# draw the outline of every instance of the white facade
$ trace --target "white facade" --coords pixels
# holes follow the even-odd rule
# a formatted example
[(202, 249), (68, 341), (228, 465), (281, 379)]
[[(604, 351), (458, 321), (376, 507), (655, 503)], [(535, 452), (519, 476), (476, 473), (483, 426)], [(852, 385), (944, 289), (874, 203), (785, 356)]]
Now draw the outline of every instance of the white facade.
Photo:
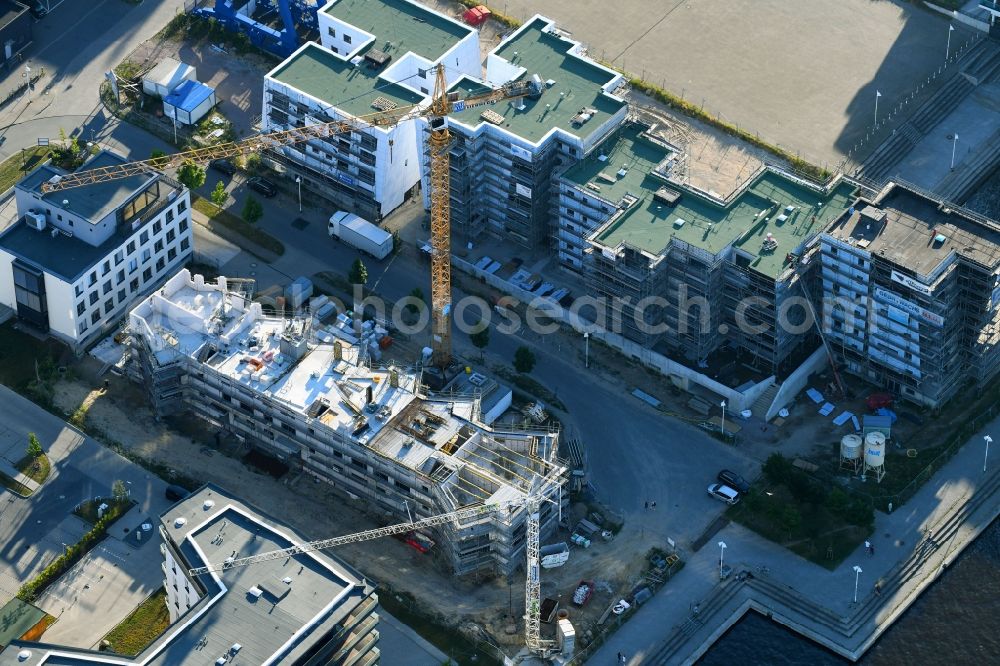
[(164, 573), (164, 586), (167, 597), (166, 603), (169, 613), (170, 621), (172, 625), (193, 606), (197, 604), (201, 596), (196, 585), (191, 584), (190, 580), (186, 573), (186, 568), (183, 563), (178, 563), (173, 556), (173, 551), (161, 544), (160, 547), (165, 559), (161, 566)]
[[(391, 97), (399, 107), (426, 105), (433, 90), (435, 65), (446, 63), (446, 76), (450, 82), (481, 71), (478, 32), (444, 15), (410, 1), (410, 14), (398, 16), (399, 26), (385, 26), (389, 34), (413, 29), (414, 16), (426, 16), (426, 22), (447, 22), (456, 32), (464, 32), (439, 55), (414, 52), (426, 46), (419, 41), (398, 43), (351, 24), (349, 16), (335, 17), (327, 11), (336, 1), (317, 13), (322, 46), (306, 43), (265, 77), (262, 122), (263, 131), (275, 131), (297, 126), (353, 119), (373, 113), (378, 109), (365, 103), (382, 96)], [(290, 179), (301, 178), (303, 187), (325, 198), (339, 208), (376, 222), (403, 203), (408, 193), (420, 180), (419, 144), (415, 122), (411, 119), (388, 127), (367, 127), (362, 120), (357, 130), (326, 139), (316, 139), (285, 147), (276, 156), (279, 168), (285, 169)], [(322, 75), (331, 79), (329, 87), (314, 82), (315, 69), (307, 80), (297, 79), (293, 72), (297, 62), (307, 59), (329, 63)], [(370, 50), (391, 55), (391, 61), (376, 73), (368, 69), (363, 55)], [(371, 78), (371, 88), (358, 90), (358, 83)], [(403, 95), (389, 94), (388, 84), (396, 84), (392, 91)], [(358, 16), (356, 20), (372, 20), (371, 16)], [(367, 12), (361, 4), (354, 13)], [(344, 4), (343, 13), (352, 14)]]
[[(123, 187), (99, 185), (81, 187), (76, 195), (59, 192), (43, 195), (37, 187), (58, 170), (44, 165), (21, 181), (15, 191), (19, 220), (0, 236), (0, 302), (15, 310), (20, 318), (53, 335), (78, 350), (112, 327), (134, 305), (180, 267), (191, 256), (193, 239), (189, 191), (178, 183), (167, 183), (158, 173), (126, 180)], [(91, 187), (100, 188), (112, 198), (105, 202), (98, 201), (93, 218), (75, 208)], [(122, 159), (104, 152), (85, 167)], [(138, 181), (139, 187), (128, 191)]]

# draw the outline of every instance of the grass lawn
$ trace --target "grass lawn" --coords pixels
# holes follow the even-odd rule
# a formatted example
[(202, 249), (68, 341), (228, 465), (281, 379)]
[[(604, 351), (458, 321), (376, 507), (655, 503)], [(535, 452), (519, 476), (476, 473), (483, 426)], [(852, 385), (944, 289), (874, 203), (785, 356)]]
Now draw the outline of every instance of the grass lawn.
[(166, 592), (162, 587), (142, 603), (126, 618), (105, 636), (111, 650), (122, 655), (134, 656), (150, 645), (169, 625), (169, 614), (166, 603)]
[(43, 162), (50, 154), (50, 147), (33, 146), (21, 152), (16, 153), (0, 163), (0, 193), (11, 187), (27, 173)]
[(9, 489), (19, 495), (24, 496), (30, 495), (33, 492), (27, 487), (7, 475), (0, 472), (0, 482), (5, 488)]
[(237, 216), (224, 209), (219, 209), (213, 202), (196, 195), (192, 195), (194, 208), (209, 218), (212, 222), (217, 223), (243, 236), (261, 247), (270, 251), (279, 256), (283, 255), (285, 251), (284, 245), (278, 239), (254, 225), (249, 224)]
[(14, 321), (9, 321), (0, 326), (0, 382), (22, 394), (36, 378), (36, 369), (43, 379), (55, 373), (57, 359), (66, 351), (66, 347), (52, 340), (43, 341), (14, 329)]
[(119, 502), (112, 499), (104, 499), (102, 500), (85, 500), (73, 513), (91, 524), (96, 524), (98, 520), (98, 508), (101, 503), (105, 503), (109, 504), (109, 512), (118, 509), (118, 517), (124, 514), (135, 503), (130, 500), (126, 500)]
[(36, 458), (25, 456), (15, 463), (15, 466), (18, 471), (40, 484), (44, 482), (50, 474), (51, 468), (51, 464), (46, 454), (43, 454)]

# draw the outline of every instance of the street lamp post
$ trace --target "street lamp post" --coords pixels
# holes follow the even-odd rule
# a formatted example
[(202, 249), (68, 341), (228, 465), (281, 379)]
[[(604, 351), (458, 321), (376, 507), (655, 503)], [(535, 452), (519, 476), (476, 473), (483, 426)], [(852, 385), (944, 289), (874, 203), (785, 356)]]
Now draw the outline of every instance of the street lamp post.
[(946, 53), (946, 63), (950, 56), (950, 44), (951, 34), (954, 30), (954, 25), (949, 24), (949, 29), (947, 38)]
[(29, 66), (25, 64), (25, 71), (24, 76), (26, 81), (26, 85), (25, 92), (26, 98), (30, 100), (31, 82), (30, 74), (31, 70)]
[(878, 100), (881, 96), (880, 91), (876, 91), (875, 105), (874, 116), (875, 120), (875, 124), (876, 130), (878, 125)]
[(719, 540), (718, 545), (720, 548), (720, 578), (723, 572), (724, 558), (724, 552), (728, 545), (723, 541)]
[(952, 170), (954, 169), (955, 157), (957, 145), (957, 141), (959, 137), (956, 132), (953, 136), (953, 148), (951, 158), (951, 162), (950, 169)]
[(722, 412), (721, 427), (723, 438), (725, 437), (725, 417), (726, 403), (724, 399), (721, 403)]
[(855, 585), (854, 592), (854, 603), (857, 603), (857, 599), (859, 580), (860, 573), (862, 573), (862, 568), (856, 564), (853, 568), (856, 575)]
[(585, 367), (589, 368), (589, 332), (584, 332), (583, 336), (585, 340)]
[(295, 180), (297, 184), (298, 188), (298, 208), (300, 214), (302, 211), (302, 198), (301, 177), (297, 175)]
[(986, 472), (987, 468), (988, 455), (989, 451), (989, 446), (992, 441), (991, 436), (987, 435), (983, 437), (986, 445), (985, 450), (983, 471)]

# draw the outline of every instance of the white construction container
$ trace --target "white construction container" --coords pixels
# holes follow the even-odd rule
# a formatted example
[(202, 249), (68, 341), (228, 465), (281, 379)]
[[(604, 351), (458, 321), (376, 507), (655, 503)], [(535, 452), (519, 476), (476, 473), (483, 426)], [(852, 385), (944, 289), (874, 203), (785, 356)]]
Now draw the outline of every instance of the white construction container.
[(329, 220), (328, 232), (331, 237), (335, 237), (347, 244), (378, 259), (384, 259), (393, 251), (393, 238), (391, 234), (356, 215), (342, 211), (337, 211)]
[(568, 546), (564, 541), (560, 543), (544, 546), (539, 549), (540, 563), (541, 567), (546, 569), (560, 567), (568, 561), (570, 554), (570, 550)]

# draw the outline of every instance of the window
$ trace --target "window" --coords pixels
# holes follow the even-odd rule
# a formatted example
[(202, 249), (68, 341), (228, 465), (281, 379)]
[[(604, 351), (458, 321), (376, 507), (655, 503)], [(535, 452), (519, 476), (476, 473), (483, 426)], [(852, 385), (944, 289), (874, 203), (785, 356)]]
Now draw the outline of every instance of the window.
[(146, 262), (150, 259), (152, 254), (151, 252), (148, 248), (142, 251), (142, 263)]
[(336, 32), (334, 28), (332, 27), (328, 27), (328, 35), (331, 37), (336, 37)]
[(128, 243), (126, 250), (128, 254), (130, 254), (134, 253), (136, 248), (136, 245), (135, 241), (132, 241)]
[(345, 34), (343, 37), (344, 42), (348, 44), (352, 44), (352, 39), (350, 35)]
[(100, 318), (100, 311), (96, 310), (92, 313), (91, 318), (91, 323), (93, 324), (97, 324)]
[(74, 292), (75, 290), (75, 296), (79, 297), (83, 295), (83, 286), (78, 284), (79, 285), (75, 285)]
[(131, 280), (129, 284), (129, 289), (132, 293), (137, 291), (139, 286), (139, 282), (138, 278)]
[(180, 232), (185, 232), (188, 228), (188, 223), (186, 219), (182, 219), (179, 224), (178, 227)]
[(108, 315), (114, 310), (114, 303), (113, 299), (110, 299), (105, 302), (104, 306), (105, 314)]
[(189, 247), (189, 242), (187, 238), (183, 239), (180, 244), (180, 247), (182, 251), (186, 251)]
[(339, 54), (339, 51), (337, 47), (332, 47), (331, 49), (333, 53), (338, 54)]
[(152, 229), (154, 234), (159, 234), (162, 230), (162, 224), (158, 219), (153, 225)]
[(137, 259), (129, 259), (128, 270), (130, 274), (136, 271), (138, 267), (138, 263)]
[(146, 244), (149, 240), (149, 235), (148, 231), (143, 231), (140, 235), (140, 244)]
[(111, 267), (110, 260), (109, 261), (105, 261), (103, 264), (102, 271), (102, 276), (107, 274), (111, 271)]
[(154, 245), (154, 252), (158, 253), (162, 251), (164, 247), (164, 244), (162, 240), (157, 240)]
[(78, 325), (78, 332), (79, 334), (83, 334), (88, 328), (88, 324), (85, 320)]
[(124, 260), (124, 251), (119, 250), (119, 251), (115, 253), (114, 257), (114, 261), (116, 266), (121, 264)]
[(167, 261), (171, 261), (171, 262), (176, 258), (177, 254), (177, 250), (174, 248), (170, 248), (167, 253)]
[(187, 208), (187, 203), (184, 201), (180, 201), (177, 207), (178, 214), (181, 212), (185, 211)]
[(173, 229), (169, 229), (166, 235), (166, 239), (167, 243), (170, 243), (174, 241), (176, 237), (176, 233)]
[(426, 79), (427, 77), (427, 73), (428, 73), (426, 69), (418, 68), (418, 77)]
[(429, 92), (427, 88), (422, 86), (421, 87), (420, 89), (423, 94), (429, 94)]
[(117, 298), (119, 302), (120, 303), (126, 300), (127, 295), (125, 289), (120, 289), (117, 294)]
[(112, 291), (112, 284), (110, 280), (109, 280), (102, 285), (102, 293), (106, 295)]
[(89, 303), (92, 305), (96, 303), (98, 301), (99, 297), (98, 292), (94, 291), (89, 294)]
[(168, 210), (166, 214), (166, 222), (169, 223), (173, 222), (173, 221), (175, 217), (173, 210)]
[(161, 256), (157, 261), (155, 265), (156, 271), (158, 272), (162, 271), (165, 266), (165, 259)]
[(77, 305), (77, 312), (78, 316), (83, 315), (84, 311), (85, 311), (86, 305), (84, 301), (80, 301)]
[(147, 282), (151, 280), (152, 276), (152, 268), (148, 268), (143, 271), (142, 276), (144, 282)]
[(124, 270), (119, 270), (116, 275), (116, 279), (115, 281), (116, 285), (121, 283), (124, 282), (125, 278), (125, 274)]
[(97, 275), (96, 271), (92, 271), (89, 276), (88, 282), (88, 286), (93, 286), (97, 281)]

